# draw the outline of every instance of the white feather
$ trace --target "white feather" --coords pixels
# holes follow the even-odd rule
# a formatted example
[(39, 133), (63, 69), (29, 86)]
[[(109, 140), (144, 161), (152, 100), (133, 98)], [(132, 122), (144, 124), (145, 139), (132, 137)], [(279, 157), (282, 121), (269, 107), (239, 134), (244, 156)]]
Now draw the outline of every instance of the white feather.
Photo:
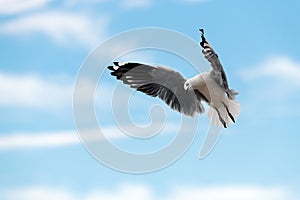
[(119, 66), (115, 66), (117, 65), (113, 66), (114, 71), (115, 70), (118, 70), (119, 68)]
[[(238, 116), (240, 113), (240, 103), (233, 100), (227, 98), (227, 101), (224, 102), (226, 106), (227, 106), (229, 111), (235, 120), (236, 120)], [(218, 113), (214, 107), (210, 106), (210, 107), (207, 114), (210, 119), (211, 124), (223, 127), (223, 125), (219, 119)], [(230, 117), (224, 105), (220, 103), (218, 107), (216, 107), (219, 111), (221, 116), (224, 120), (226, 123), (227, 127), (229, 127), (233, 122)]]

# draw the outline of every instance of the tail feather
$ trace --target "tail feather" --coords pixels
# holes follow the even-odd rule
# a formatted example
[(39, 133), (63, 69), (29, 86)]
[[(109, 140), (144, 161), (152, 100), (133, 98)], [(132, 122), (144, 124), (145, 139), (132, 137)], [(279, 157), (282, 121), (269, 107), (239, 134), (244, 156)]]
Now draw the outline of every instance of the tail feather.
[(210, 122), (211, 124), (223, 127), (223, 125), (219, 119), (217, 111), (212, 107), (210, 107), (207, 114), (210, 119)]
[[(224, 125), (220, 119), (220, 117), (225, 121), (227, 127), (236, 121), (236, 119), (238, 116), (240, 112), (240, 103), (235, 101), (235, 100), (228, 99), (224, 106), (222, 103), (222, 105), (216, 108), (215, 108), (211, 106), (210, 107), (207, 114), (210, 119), (211, 124), (219, 126), (224, 127)], [(228, 112), (228, 111), (229, 111), (231, 115), (234, 119), (234, 122), (231, 118)], [(215, 110), (218, 109), (220, 116), (219, 116), (217, 111)], [(228, 110), (226, 109), (225, 105), (227, 106)]]

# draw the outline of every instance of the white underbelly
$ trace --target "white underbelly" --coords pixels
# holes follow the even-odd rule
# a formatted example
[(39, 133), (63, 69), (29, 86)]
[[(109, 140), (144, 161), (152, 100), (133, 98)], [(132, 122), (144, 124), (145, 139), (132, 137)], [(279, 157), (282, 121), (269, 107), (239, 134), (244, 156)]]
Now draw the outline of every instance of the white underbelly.
[(211, 77), (209, 73), (202, 73), (204, 74), (200, 74), (202, 81), (200, 82), (204, 83), (198, 86), (200, 87), (196, 88), (206, 97), (210, 104), (214, 106), (214, 107), (218, 107), (222, 105), (222, 102), (227, 103), (227, 98), (226, 94), (221, 86), (212, 78)]

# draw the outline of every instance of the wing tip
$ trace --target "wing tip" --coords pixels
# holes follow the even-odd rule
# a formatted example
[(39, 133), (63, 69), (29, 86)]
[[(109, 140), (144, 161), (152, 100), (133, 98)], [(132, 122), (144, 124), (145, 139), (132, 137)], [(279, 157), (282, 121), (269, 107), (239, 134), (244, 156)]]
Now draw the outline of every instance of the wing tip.
[(205, 29), (201, 28), (199, 30), (202, 36), (203, 34), (204, 36), (204, 30)]
[(111, 66), (108, 66), (107, 68), (112, 71), (117, 71), (118, 70), (120, 66), (123, 66), (119, 64), (121, 63), (120, 62), (116, 62), (116, 61), (112, 63), (115, 65)]
[(112, 71), (114, 71), (114, 67), (112, 66), (108, 66), (107, 68)]
[(205, 48), (205, 43), (207, 43), (206, 38), (204, 36), (204, 29), (200, 28), (202, 29), (199, 29), (199, 30), (201, 34), (201, 40), (200, 44), (202, 48)]

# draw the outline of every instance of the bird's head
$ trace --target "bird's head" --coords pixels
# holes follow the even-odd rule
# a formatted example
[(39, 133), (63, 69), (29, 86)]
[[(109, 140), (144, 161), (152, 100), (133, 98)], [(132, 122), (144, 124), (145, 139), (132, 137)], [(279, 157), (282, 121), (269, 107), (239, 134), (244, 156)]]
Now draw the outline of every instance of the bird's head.
[(192, 86), (189, 81), (186, 81), (184, 84), (184, 90), (187, 91), (191, 90), (192, 88)]

